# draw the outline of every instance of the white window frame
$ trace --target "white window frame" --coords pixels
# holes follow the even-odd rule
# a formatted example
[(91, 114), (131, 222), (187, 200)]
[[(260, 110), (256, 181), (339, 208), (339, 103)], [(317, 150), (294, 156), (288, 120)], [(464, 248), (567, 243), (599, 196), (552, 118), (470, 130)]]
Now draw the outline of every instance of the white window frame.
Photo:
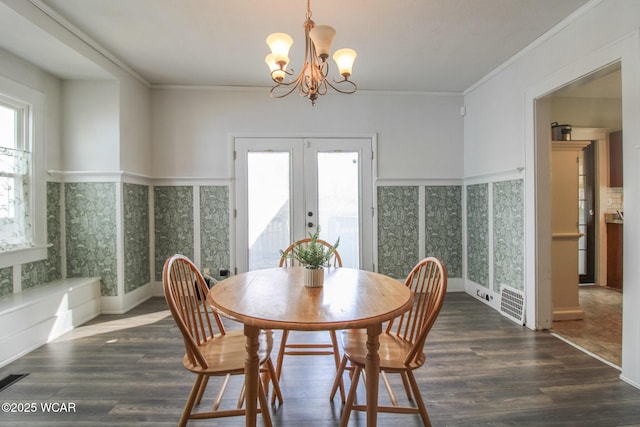
[(14, 105), (24, 106), (27, 113), (25, 118), (26, 124), (24, 144), (22, 148), (31, 152), (31, 158), (29, 207), (32, 224), (32, 234), (31, 238), (33, 245), (29, 247), (7, 250), (0, 252), (0, 268), (14, 266), (47, 258), (46, 207), (45, 116), (45, 97), (42, 93), (0, 75), (0, 92), (5, 100), (15, 100)]

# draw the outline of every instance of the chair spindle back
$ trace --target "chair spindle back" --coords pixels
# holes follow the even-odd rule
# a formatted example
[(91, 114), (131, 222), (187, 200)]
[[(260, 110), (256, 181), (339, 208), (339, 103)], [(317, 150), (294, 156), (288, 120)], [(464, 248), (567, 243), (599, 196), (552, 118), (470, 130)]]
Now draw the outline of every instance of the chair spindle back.
[(215, 330), (210, 319), (215, 320), (219, 333), (225, 335), (225, 330), (219, 315), (207, 304), (206, 299), (209, 290), (202, 275), (195, 265), (187, 258), (177, 253), (166, 260), (163, 270), (163, 290), (170, 310), (183, 336), (187, 355), (191, 363), (207, 368), (207, 363), (197, 346), (201, 345), (215, 337)]
[[(293, 254), (294, 248), (299, 245), (307, 246), (311, 239), (312, 238), (306, 238), (297, 241), (293, 243), (283, 251), (283, 254), (280, 260), (279, 267), (285, 267), (300, 266), (301, 264), (299, 260), (297, 260)], [(330, 266), (335, 267), (342, 267), (342, 261), (340, 255), (336, 249), (332, 254), (330, 261)], [(321, 239), (317, 239), (317, 243), (322, 245), (330, 249), (332, 245), (326, 241)]]
[(409, 363), (421, 354), (426, 338), (438, 315), (442, 306), (446, 292), (447, 284), (447, 276), (446, 269), (441, 261), (433, 257), (429, 257), (424, 259), (414, 267), (405, 280), (405, 285), (411, 289), (414, 296), (414, 304), (410, 310), (388, 324), (386, 333), (393, 333), (404, 340), (413, 344), (412, 349), (405, 359), (405, 365)]

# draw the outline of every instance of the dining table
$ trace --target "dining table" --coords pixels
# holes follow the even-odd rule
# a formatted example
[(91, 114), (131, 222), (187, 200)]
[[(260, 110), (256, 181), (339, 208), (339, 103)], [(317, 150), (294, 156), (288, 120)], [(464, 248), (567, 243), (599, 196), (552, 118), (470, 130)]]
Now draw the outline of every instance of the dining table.
[(324, 286), (318, 287), (306, 287), (304, 279), (304, 267), (285, 267), (255, 270), (235, 275), (221, 281), (212, 287), (207, 297), (209, 304), (220, 313), (225, 316), (243, 323), (246, 342), (245, 374), (246, 378), (246, 426), (255, 426), (258, 412), (257, 401), (260, 377), (258, 350), (258, 336), (262, 329), (281, 329), (307, 331), (319, 331), (367, 328), (366, 384), (367, 426), (372, 427), (377, 426), (377, 412), (379, 377), (379, 338), (384, 323), (409, 310), (413, 302), (413, 295), (408, 287), (394, 278), (375, 272), (350, 268), (325, 268)]

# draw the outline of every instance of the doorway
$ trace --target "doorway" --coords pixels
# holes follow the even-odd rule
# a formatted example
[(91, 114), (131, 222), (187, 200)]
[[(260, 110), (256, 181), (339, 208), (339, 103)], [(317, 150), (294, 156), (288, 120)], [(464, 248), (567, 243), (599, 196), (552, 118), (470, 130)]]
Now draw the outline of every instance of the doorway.
[(585, 320), (575, 320), (564, 322), (553, 322), (551, 329), (563, 338), (618, 366), (620, 362), (622, 338), (621, 320), (622, 316), (621, 295), (602, 296), (611, 291), (605, 287), (607, 283), (607, 228), (605, 222), (606, 215), (615, 207), (611, 203), (610, 167), (608, 141), (608, 133), (622, 128), (622, 97), (620, 63), (617, 62), (559, 88), (536, 100), (537, 130), (543, 129), (543, 121), (569, 123), (574, 127), (573, 140), (592, 141), (581, 154), (579, 165), (579, 232), (585, 235), (581, 239), (579, 249), (579, 281), (581, 285), (578, 289), (580, 305), (585, 311)]
[(235, 138), (236, 214), (236, 263), (239, 271), (246, 271), (277, 266), (280, 258), (280, 250), (285, 248), (292, 242), (312, 234), (319, 226), (321, 239), (334, 243), (340, 237), (339, 251), (345, 267), (371, 269), (373, 265), (373, 223), (371, 214), (373, 205), (372, 188), (372, 140), (368, 138)]

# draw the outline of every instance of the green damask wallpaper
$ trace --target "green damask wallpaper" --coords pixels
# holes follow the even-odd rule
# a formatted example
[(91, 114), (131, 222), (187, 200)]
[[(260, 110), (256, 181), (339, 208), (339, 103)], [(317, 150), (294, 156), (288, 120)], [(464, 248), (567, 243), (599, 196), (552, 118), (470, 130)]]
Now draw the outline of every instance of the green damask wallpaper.
[(444, 264), (447, 269), (448, 277), (462, 277), (462, 186), (426, 186), (425, 191), (425, 255), (438, 257)]
[(0, 269), (0, 297), (5, 295), (9, 295), (13, 293), (13, 267), (8, 267)]
[(194, 228), (193, 205), (193, 186), (159, 186), (154, 188), (154, 217), (155, 239), (155, 257), (154, 264), (155, 280), (162, 281), (162, 270), (165, 260), (173, 254), (179, 253), (191, 259), (194, 259)]
[(65, 183), (65, 214), (67, 257), (67, 277), (101, 277), (101, 292), (103, 296), (117, 296), (117, 270), (116, 200), (116, 183)]
[(499, 292), (501, 284), (509, 285), (517, 289), (524, 290), (524, 184), (522, 179), (493, 183), (493, 247), (494, 283), (493, 288), (495, 292)]
[(489, 222), (488, 211), (489, 207), (488, 192), (488, 184), (467, 185), (467, 277), (471, 280), (485, 287), (489, 287)]
[(149, 247), (150, 243), (149, 228), (149, 186), (123, 183), (123, 230), (124, 252), (124, 285), (126, 294), (150, 282), (149, 262), (150, 258)]
[(230, 262), (229, 231), (230, 227), (229, 208), (229, 188), (226, 186), (200, 186), (200, 230), (201, 252), (201, 269), (209, 268), (212, 276), (218, 276), (220, 268), (230, 268)]
[(390, 186), (377, 188), (378, 202), (378, 268), (379, 272), (401, 280), (405, 279), (408, 274), (419, 260), (419, 190), (417, 186)]
[(51, 281), (57, 280), (62, 278), (62, 259), (61, 255), (63, 250), (61, 238), (61, 214), (60, 216), (61, 202), (62, 184), (57, 182), (47, 182), (47, 243), (51, 245), (47, 250), (48, 254), (48, 259), (22, 265), (21, 277), (23, 290), (39, 286)]

